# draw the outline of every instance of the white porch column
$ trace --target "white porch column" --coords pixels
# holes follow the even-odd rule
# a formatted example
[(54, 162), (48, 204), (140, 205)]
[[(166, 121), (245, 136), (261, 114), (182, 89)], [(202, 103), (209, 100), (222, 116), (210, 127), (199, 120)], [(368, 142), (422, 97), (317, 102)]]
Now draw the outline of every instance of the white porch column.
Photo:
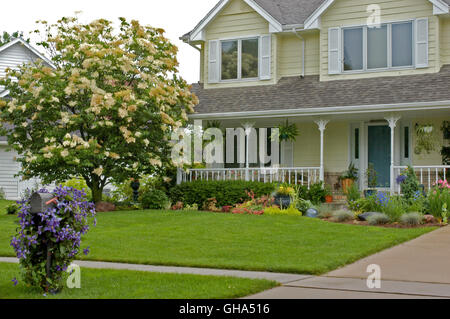
[(320, 181), (324, 182), (324, 132), (328, 123), (329, 123), (329, 120), (325, 120), (321, 119), (314, 122), (317, 124), (320, 131)]
[(400, 116), (391, 116), (384, 118), (388, 121), (391, 132), (391, 153), (390, 174), (390, 191), (392, 196), (395, 192), (395, 185), (394, 168), (395, 162), (394, 164), (395, 158), (395, 130), (397, 123), (400, 118)]

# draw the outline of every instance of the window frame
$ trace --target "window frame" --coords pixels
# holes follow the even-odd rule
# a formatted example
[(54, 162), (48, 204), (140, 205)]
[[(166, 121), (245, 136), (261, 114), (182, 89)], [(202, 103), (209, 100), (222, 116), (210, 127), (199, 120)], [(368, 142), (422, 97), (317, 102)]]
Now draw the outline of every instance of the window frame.
[[(257, 81), (260, 79), (261, 57), (261, 35), (254, 35), (256, 36), (251, 36), (228, 38), (219, 40), (219, 47), (220, 51), (219, 56), (219, 76), (220, 74), (219, 83), (223, 83), (253, 81)], [(249, 78), (242, 78), (242, 41), (247, 40), (258, 40), (258, 71), (257, 77)], [(237, 79), (222, 79), (222, 43), (230, 41), (237, 41), (238, 46), (237, 48), (238, 52), (237, 71)]]
[[(416, 43), (415, 34), (415, 23), (416, 19), (411, 19), (407, 20), (385, 22), (381, 23), (382, 26), (387, 25), (387, 67), (379, 68), (368, 68), (368, 25), (362, 25), (346, 26), (341, 28), (340, 54), (341, 58), (341, 74), (369, 73), (371, 72), (390, 71), (414, 69), (416, 68), (415, 53), (415, 47)], [(407, 66), (392, 66), (392, 25), (399, 24), (404, 24), (407, 23), (411, 23), (412, 29), (411, 35), (412, 51), (412, 64)], [(362, 27), (363, 39), (363, 68), (359, 70), (344, 70), (344, 54), (345, 50), (344, 45), (344, 31), (350, 29), (358, 29)]]

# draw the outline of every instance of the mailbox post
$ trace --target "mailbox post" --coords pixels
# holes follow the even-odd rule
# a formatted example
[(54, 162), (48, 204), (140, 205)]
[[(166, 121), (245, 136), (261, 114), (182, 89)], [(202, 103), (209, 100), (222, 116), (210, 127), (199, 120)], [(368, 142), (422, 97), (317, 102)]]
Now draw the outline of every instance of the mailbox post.
[[(53, 194), (47, 193), (40, 193), (36, 192), (32, 194), (30, 203), (31, 207), (30, 211), (33, 216), (33, 220), (36, 227), (40, 226), (42, 222), (40, 218), (38, 218), (38, 214), (45, 212), (47, 209), (56, 207), (56, 199)], [(47, 278), (51, 278), (51, 267), (52, 261), (51, 246), (51, 242), (43, 242), (44, 246), (45, 244), (47, 253), (46, 258), (46, 274)], [(47, 281), (47, 286), (46, 291), (48, 291), (48, 287), (49, 285)]]

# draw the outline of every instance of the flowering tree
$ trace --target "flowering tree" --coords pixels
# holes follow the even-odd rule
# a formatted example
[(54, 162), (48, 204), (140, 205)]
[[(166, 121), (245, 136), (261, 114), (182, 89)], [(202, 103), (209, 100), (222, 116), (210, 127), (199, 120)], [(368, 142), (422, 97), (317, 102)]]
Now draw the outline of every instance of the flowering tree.
[[(53, 191), (53, 195), (57, 198), (55, 207), (36, 214), (31, 213), (30, 198), (25, 199), (20, 202), (19, 223), (17, 233), (11, 241), (11, 245), (14, 249), (22, 267), (24, 282), (30, 285), (40, 287), (46, 291), (57, 291), (61, 289), (63, 274), (79, 252), (82, 235), (86, 234), (89, 229), (88, 220), (95, 217), (95, 209), (93, 203), (87, 201), (85, 193), (76, 189), (60, 186)], [(83, 253), (88, 254), (90, 249), (86, 248)], [(45, 189), (38, 192), (43, 193), (49, 192)]]
[(9, 70), (6, 78), (0, 81), (10, 92), (10, 100), (0, 101), (0, 119), (9, 124), (4, 126), (2, 133), (8, 135), (8, 144), (18, 152), (24, 178), (39, 177), (44, 183), (59, 182), (74, 176), (82, 176), (92, 191), (94, 202), (101, 201), (103, 188), (112, 180), (120, 183), (128, 178), (161, 171), (163, 164), (170, 163), (170, 133), (183, 126), (187, 120), (187, 114), (193, 112), (198, 99), (189, 89), (188, 84), (177, 75), (177, 48), (163, 36), (163, 30), (141, 25), (136, 21), (129, 22), (121, 17), (119, 30), (114, 30), (112, 22), (105, 20), (97, 20), (89, 24), (80, 24), (76, 18), (63, 18), (51, 26), (46, 21), (41, 21), (43, 31), (36, 30), (46, 39), (39, 44), (51, 52), (53, 67), (42, 62), (23, 66), (19, 71)]

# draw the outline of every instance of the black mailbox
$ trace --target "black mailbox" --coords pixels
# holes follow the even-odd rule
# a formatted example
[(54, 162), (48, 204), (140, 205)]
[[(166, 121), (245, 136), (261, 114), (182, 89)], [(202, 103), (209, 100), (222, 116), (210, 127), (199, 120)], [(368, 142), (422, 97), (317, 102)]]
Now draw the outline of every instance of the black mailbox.
[[(31, 213), (38, 213), (45, 212), (48, 208), (52, 208), (55, 207), (55, 203), (50, 201), (54, 199), (54, 195), (50, 193), (40, 193), (36, 192), (32, 194), (31, 199)], [(47, 204), (49, 201), (51, 203)]]

